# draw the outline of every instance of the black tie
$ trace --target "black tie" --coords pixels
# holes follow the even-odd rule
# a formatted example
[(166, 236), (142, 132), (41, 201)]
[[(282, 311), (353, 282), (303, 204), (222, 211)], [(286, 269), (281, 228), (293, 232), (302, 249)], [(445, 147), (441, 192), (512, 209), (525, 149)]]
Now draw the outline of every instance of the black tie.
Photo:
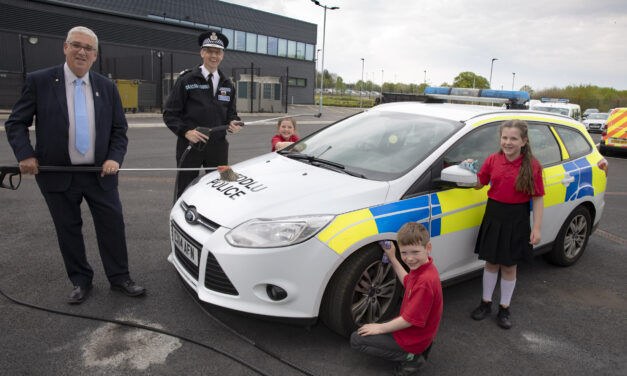
[(211, 92), (212, 96), (214, 94), (213, 85), (213, 74), (211, 73), (209, 74), (207, 80), (208, 78), (209, 85)]

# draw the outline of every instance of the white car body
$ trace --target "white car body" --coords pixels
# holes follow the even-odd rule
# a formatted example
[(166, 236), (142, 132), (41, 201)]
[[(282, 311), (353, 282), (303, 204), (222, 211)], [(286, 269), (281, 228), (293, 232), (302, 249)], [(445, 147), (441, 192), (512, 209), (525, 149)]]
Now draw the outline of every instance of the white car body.
[[(354, 254), (382, 239), (394, 239), (400, 225), (411, 220), (425, 224), (431, 232), (435, 263), (444, 282), (482, 268), (483, 264), (472, 251), (485, 206), (487, 187), (481, 190), (459, 188), (422, 191), (413, 196), (408, 194), (425, 175), (432, 173), (445, 154), (464, 144), (465, 137), (484, 128), (497, 133), (493, 124), (516, 117), (531, 122), (545, 122), (575, 131), (593, 145), (580, 123), (566, 117), (520, 110), (504, 110), (483, 106), (423, 103), (411, 102), (380, 105), (319, 132), (331, 132), (345, 122), (346, 126), (389, 114), (407, 119), (439, 119), (454, 131), (435, 145), (417, 164), (388, 180), (360, 178), (290, 158), (286, 154), (270, 153), (231, 166), (240, 176), (237, 182), (223, 182), (216, 172), (207, 174), (185, 191), (171, 211), (172, 235), (170, 261), (183, 279), (197, 294), (201, 301), (257, 315), (307, 319), (318, 317), (329, 282), (340, 267)], [(602, 158), (592, 146), (589, 153), (547, 166), (544, 170), (546, 192), (541, 247), (555, 241), (567, 217), (579, 205), (588, 205), (594, 213), (593, 222), (598, 225), (604, 205), (605, 174), (596, 167)], [(283, 220), (298, 217), (312, 218), (324, 222), (313, 234), (293, 244), (252, 247), (233, 244), (240, 236), (254, 242), (256, 236), (239, 230), (248, 223), (263, 229), (267, 220), (270, 229), (278, 223), (305, 221), (309, 219)], [(421, 148), (416, 135), (398, 138), (392, 133), (386, 141), (399, 148)], [(287, 294), (284, 299), (271, 299), (269, 289), (277, 285)], [(300, 141), (305, 145), (317, 141), (315, 134)], [(395, 165), (390, 163), (389, 170), (394, 171)], [(497, 143), (490, 150), (497, 151)], [(191, 265), (196, 261), (197, 271)]]
[(587, 118), (583, 122), (585, 128), (589, 131), (597, 131), (600, 133), (605, 125), (609, 115), (609, 113), (590, 113)]

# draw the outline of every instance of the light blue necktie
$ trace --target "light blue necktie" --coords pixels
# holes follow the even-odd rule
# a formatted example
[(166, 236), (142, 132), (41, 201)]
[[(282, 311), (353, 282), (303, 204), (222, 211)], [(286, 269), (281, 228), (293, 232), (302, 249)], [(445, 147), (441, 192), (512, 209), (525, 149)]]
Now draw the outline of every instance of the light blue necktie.
[(75, 81), (74, 101), (75, 123), (75, 148), (84, 156), (89, 149), (90, 143), (88, 119), (85, 96), (82, 87), (83, 80), (78, 77)]

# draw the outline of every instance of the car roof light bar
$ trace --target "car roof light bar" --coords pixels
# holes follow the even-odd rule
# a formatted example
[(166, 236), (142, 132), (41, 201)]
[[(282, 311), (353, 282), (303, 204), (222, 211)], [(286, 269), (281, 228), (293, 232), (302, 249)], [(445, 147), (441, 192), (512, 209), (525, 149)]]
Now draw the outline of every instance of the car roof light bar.
[(569, 101), (568, 99), (558, 98), (549, 98), (543, 97), (545, 98), (541, 98), (541, 102), (545, 102), (562, 103), (569, 103)]
[(425, 95), (429, 97), (444, 100), (467, 101), (491, 103), (504, 103), (514, 105), (511, 107), (520, 107), (530, 100), (530, 96), (528, 92), (520, 91), (499, 90), (485, 89), (459, 88), (435, 87), (427, 87), (425, 90)]

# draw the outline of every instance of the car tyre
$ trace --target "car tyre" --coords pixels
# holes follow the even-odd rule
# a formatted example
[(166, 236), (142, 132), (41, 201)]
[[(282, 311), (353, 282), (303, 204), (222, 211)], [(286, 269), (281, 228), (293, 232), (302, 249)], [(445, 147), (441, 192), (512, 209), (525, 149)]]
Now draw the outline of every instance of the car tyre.
[(403, 289), (394, 271), (391, 263), (382, 263), (382, 249), (375, 243), (364, 247), (353, 254), (340, 266), (331, 279), (325, 291), (320, 312), (321, 319), (328, 327), (339, 334), (347, 337), (360, 326), (367, 323), (383, 321), (398, 313), (400, 298)]
[(583, 254), (591, 233), (592, 225), (591, 215), (588, 209), (580, 205), (572, 212), (564, 223), (554, 243), (553, 248), (550, 252), (546, 254), (546, 257), (551, 263), (562, 266), (569, 266), (575, 264)]

